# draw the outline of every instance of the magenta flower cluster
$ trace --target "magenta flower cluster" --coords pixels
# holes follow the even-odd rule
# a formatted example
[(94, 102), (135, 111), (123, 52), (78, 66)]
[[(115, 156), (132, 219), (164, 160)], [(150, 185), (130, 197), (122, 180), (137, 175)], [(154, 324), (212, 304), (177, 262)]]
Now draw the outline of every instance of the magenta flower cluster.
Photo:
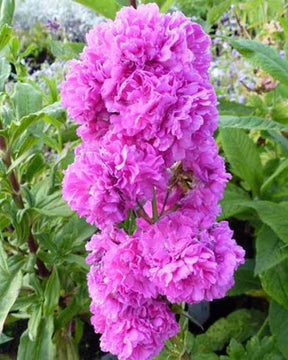
[(66, 170), (63, 183), (63, 196), (73, 209), (86, 218), (89, 223), (97, 225), (101, 231), (93, 236), (86, 249), (90, 251), (87, 261), (91, 266), (88, 279), (93, 324), (96, 332), (102, 333), (101, 348), (117, 355), (120, 360), (148, 360), (159, 353), (166, 339), (176, 334), (179, 329), (169, 303), (196, 302), (221, 298), (232, 285), (234, 271), (244, 260), (244, 251), (232, 238), (233, 234), (226, 222), (215, 222), (220, 210), (218, 202), (222, 197), (228, 176), (213, 136), (217, 123), (216, 97), (209, 80), (208, 70), (211, 59), (209, 38), (198, 24), (190, 22), (182, 13), (161, 14), (156, 4), (140, 5), (137, 10), (131, 7), (124, 7), (117, 15), (115, 21), (108, 21), (93, 28), (87, 36), (87, 45), (78, 61), (71, 61), (70, 71), (62, 88), (62, 105), (67, 107), (69, 116), (79, 123), (78, 133), (83, 142), (75, 149), (75, 161)]

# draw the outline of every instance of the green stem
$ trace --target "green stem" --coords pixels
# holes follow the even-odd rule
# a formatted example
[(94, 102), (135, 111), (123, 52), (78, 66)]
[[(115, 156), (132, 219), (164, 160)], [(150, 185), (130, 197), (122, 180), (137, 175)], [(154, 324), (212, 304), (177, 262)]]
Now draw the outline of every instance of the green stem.
[(167, 190), (163, 205), (160, 213), (160, 217), (164, 214), (166, 205), (170, 194), (170, 190)]
[(268, 316), (267, 316), (261, 327), (257, 333), (256, 336), (259, 337), (260, 337), (260, 336), (264, 330), (267, 325), (269, 320)]
[(139, 207), (138, 211), (137, 209), (136, 212), (137, 216), (141, 217), (146, 220), (149, 224), (153, 224), (153, 221), (146, 212), (142, 205), (138, 202), (138, 201), (137, 199), (137, 204)]
[(153, 220), (154, 222), (158, 220), (158, 214), (157, 203), (156, 194), (155, 187), (153, 187), (153, 195), (152, 206)]

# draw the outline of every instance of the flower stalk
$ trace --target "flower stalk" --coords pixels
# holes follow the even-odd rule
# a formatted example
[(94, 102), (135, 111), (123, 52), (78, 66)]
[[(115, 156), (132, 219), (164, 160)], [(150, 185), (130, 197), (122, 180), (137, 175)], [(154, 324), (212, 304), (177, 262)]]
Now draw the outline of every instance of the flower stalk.
[[(40, 276), (44, 277), (48, 277), (50, 273), (46, 266), (41, 259), (37, 257), (36, 254), (38, 249), (38, 245), (32, 233), (32, 227), (30, 226), (29, 232), (27, 240), (27, 243), (30, 253), (36, 256), (36, 263), (38, 270)], [(14, 201), (20, 209), (24, 209), (24, 202), (22, 196), (20, 192), (20, 185), (15, 171), (13, 169), (9, 175), (10, 183), (12, 187), (12, 197)], [(0, 135), (0, 147), (1, 153), (3, 153), (2, 157), (3, 161), (8, 169), (12, 164), (11, 157), (11, 151), (7, 147), (6, 142), (4, 137)], [(2, 129), (2, 125), (0, 122), (0, 130)]]

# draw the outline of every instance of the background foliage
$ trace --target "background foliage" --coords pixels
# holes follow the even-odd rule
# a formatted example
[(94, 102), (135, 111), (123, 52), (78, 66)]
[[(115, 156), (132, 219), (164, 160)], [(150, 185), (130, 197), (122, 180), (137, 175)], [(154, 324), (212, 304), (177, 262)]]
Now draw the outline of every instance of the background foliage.
[[(182, 327), (181, 333), (167, 343), (157, 360), (243, 360), (275, 360), (288, 359), (288, 185), (288, 2), (284, 0), (248, 0), (244, 1), (220, 0), (156, 0), (162, 11), (179, 9), (200, 23), (211, 36), (214, 60), (211, 66), (211, 77), (219, 99), (219, 129), (215, 135), (233, 179), (228, 185), (221, 203), (223, 211), (220, 217), (229, 221), (237, 240), (246, 250), (246, 262), (235, 274), (236, 283), (225, 299), (215, 301), (203, 307), (183, 305), (176, 308)], [(89, 324), (89, 301), (86, 285), (85, 242), (97, 230), (72, 213), (61, 197), (61, 182), (64, 170), (73, 159), (73, 149), (78, 143), (76, 127), (59, 104), (59, 87), (65, 73), (67, 60), (77, 57), (84, 45), (62, 27), (54, 17), (47, 23), (37, 23), (26, 30), (16, 28), (12, 22), (15, 5), (13, 0), (0, 0), (0, 232), (0, 359), (37, 360), (95, 359), (101, 356), (97, 340)], [(76, 0), (102, 16), (113, 18), (120, 7), (130, 3), (125, 0)]]

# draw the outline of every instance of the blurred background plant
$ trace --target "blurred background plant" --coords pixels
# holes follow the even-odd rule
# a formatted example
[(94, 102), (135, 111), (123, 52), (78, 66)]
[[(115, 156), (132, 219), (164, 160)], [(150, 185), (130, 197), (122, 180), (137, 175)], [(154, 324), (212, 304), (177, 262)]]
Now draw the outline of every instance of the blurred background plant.
[[(89, 302), (86, 285), (85, 242), (97, 230), (72, 213), (61, 197), (61, 182), (64, 170), (73, 159), (73, 149), (79, 141), (76, 135), (76, 127), (59, 104), (59, 89), (67, 68), (67, 60), (78, 57), (83, 47), (85, 31), (105, 18), (113, 18), (120, 7), (129, 4), (129, 0), (76, 0), (46, 1), (16, 0), (0, 0), (0, 261), (0, 359), (36, 360), (113, 359), (99, 351), (98, 339), (89, 323)], [(182, 324), (182, 332), (167, 343), (157, 360), (229, 360), (275, 360), (288, 359), (288, 216), (288, 41), (288, 0), (156, 0), (163, 11), (180, 10), (203, 26), (212, 38), (213, 61), (211, 65), (211, 78), (219, 100), (219, 129), (215, 135), (233, 178), (225, 192), (220, 219), (228, 220), (237, 240), (246, 250), (246, 262), (235, 274), (236, 283), (224, 299), (195, 305), (183, 305), (175, 308)]]

